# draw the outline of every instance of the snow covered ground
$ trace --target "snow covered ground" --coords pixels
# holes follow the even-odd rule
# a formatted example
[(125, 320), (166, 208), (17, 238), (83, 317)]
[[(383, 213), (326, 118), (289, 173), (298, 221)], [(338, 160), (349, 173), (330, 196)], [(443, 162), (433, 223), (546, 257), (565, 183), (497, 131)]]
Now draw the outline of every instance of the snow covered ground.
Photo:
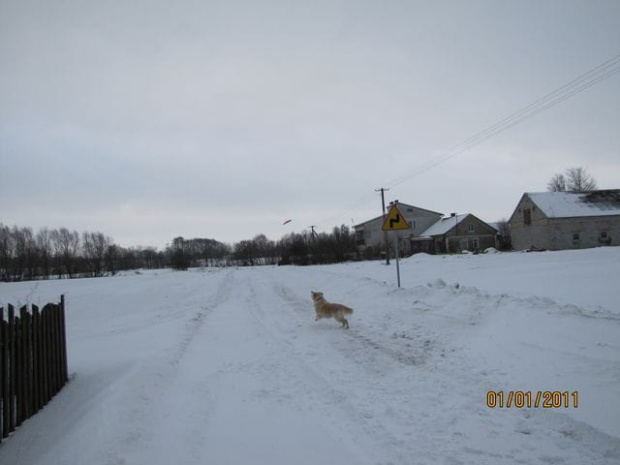
[[(0, 445), (0, 465), (243, 464), (620, 464), (620, 247), (579, 251), (474, 255), (441, 257), (420, 255), (401, 261), (402, 288), (396, 288), (396, 267), (373, 262), (311, 267), (269, 267), (146, 272), (108, 278), (0, 284), (0, 302), (17, 304), (53, 302), (66, 293), (70, 382), (49, 405)], [(545, 391), (578, 392), (578, 407), (560, 408), (488, 408), (486, 392), (491, 391)], [(347, 331), (333, 320), (314, 321), (310, 290), (324, 291), (326, 298), (355, 308)]]

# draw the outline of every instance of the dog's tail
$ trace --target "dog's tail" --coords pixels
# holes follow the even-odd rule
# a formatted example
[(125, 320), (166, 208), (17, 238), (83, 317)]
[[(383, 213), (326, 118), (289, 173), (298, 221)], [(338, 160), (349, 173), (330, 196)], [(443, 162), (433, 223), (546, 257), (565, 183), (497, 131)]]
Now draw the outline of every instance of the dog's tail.
[(340, 304), (339, 306), (338, 304), (338, 309), (342, 311), (345, 314), (352, 314), (354, 310), (346, 306)]

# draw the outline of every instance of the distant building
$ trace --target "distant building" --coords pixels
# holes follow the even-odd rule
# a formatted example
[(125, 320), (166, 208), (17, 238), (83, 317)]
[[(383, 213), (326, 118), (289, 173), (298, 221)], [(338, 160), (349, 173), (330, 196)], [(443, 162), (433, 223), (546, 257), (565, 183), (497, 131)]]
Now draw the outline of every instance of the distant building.
[(513, 248), (517, 250), (534, 249), (560, 250), (565, 249), (575, 249), (620, 244), (620, 190), (598, 190), (587, 193), (554, 192), (532, 193), (524, 193), (509, 220), (512, 243)]
[(481, 220), (472, 214), (468, 213), (459, 215), (455, 214), (441, 219), (424, 231), (417, 237), (411, 238), (411, 253), (423, 252), (430, 253), (454, 253), (466, 250), (473, 251), (483, 250), (492, 247), (498, 248), (498, 230), (493, 226)]
[[(411, 229), (392, 232), (389, 233), (389, 238), (390, 247), (393, 242), (394, 235), (397, 236), (401, 244), (401, 253), (406, 255), (411, 253), (409, 239), (418, 236), (425, 230), (440, 219), (443, 215), (440, 213), (428, 210), (403, 203), (398, 203), (398, 208), (412, 228)], [(385, 249), (385, 244), (384, 233), (382, 230), (383, 220), (383, 216), (379, 216), (372, 219), (354, 226), (356, 238), (356, 243), (360, 252), (370, 252), (376, 255)]]
[[(472, 214), (453, 215), (443, 218), (441, 213), (402, 203), (398, 203), (398, 208), (412, 228), (407, 230), (389, 232), (389, 244), (392, 248), (394, 236), (398, 237), (400, 244), (400, 251), (404, 255), (421, 252), (432, 253), (453, 253), (468, 250), (474, 251), (498, 246), (498, 232), (496, 228), (481, 220)], [(384, 232), (382, 231), (383, 217), (380, 216), (354, 226), (356, 237), (356, 243), (360, 252), (370, 253), (375, 256), (385, 250)]]

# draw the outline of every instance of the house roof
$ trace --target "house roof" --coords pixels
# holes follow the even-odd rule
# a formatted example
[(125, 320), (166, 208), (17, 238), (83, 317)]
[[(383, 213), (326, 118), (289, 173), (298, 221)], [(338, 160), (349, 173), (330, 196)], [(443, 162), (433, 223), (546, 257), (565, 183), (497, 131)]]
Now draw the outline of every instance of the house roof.
[(383, 216), (378, 216), (360, 223), (354, 225), (354, 228), (356, 228), (360, 227), (377, 220), (383, 218)]
[[(442, 213), (437, 212), (407, 204), (400, 202), (399, 201), (398, 206), (402, 213), (405, 214), (407, 208), (414, 208), (418, 210), (422, 211), (441, 216)], [(379, 220), (383, 221), (383, 215), (381, 215), (365, 221), (354, 225), (354, 228), (360, 227), (374, 221)], [(392, 205), (388, 205), (388, 209), (389, 207)]]
[(465, 219), (470, 214), (469, 213), (443, 218), (438, 221), (431, 226), (427, 229), (420, 235), (421, 237), (442, 235), (447, 233), (451, 229)]
[(423, 232), (419, 237), (423, 239), (432, 237), (444, 235), (457, 225), (467, 218), (471, 217), (488, 225), (497, 231), (499, 231), (497, 223), (486, 223), (470, 213), (466, 213), (459, 215), (446, 217), (439, 220)]
[(592, 217), (599, 216), (620, 215), (620, 189), (614, 190), (599, 190), (586, 193), (557, 192), (525, 193), (548, 218)]

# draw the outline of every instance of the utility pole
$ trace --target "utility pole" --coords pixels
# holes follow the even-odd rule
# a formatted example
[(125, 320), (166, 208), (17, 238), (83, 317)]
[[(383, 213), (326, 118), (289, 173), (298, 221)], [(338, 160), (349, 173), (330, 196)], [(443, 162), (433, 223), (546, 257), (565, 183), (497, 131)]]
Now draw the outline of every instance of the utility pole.
[[(389, 188), (378, 188), (380, 189), (375, 189), (375, 192), (381, 192), (382, 204), (382, 214), (383, 222), (385, 222), (386, 215), (385, 206), (384, 192), (389, 190)], [(386, 265), (390, 265), (390, 260), (389, 245), (388, 240), (387, 231), (384, 231), (385, 254), (386, 256)]]
[(315, 231), (314, 232), (314, 228), (317, 226), (312, 225), (308, 227), (312, 228), (311, 229), (311, 236), (313, 239), (316, 238), (317, 235)]

